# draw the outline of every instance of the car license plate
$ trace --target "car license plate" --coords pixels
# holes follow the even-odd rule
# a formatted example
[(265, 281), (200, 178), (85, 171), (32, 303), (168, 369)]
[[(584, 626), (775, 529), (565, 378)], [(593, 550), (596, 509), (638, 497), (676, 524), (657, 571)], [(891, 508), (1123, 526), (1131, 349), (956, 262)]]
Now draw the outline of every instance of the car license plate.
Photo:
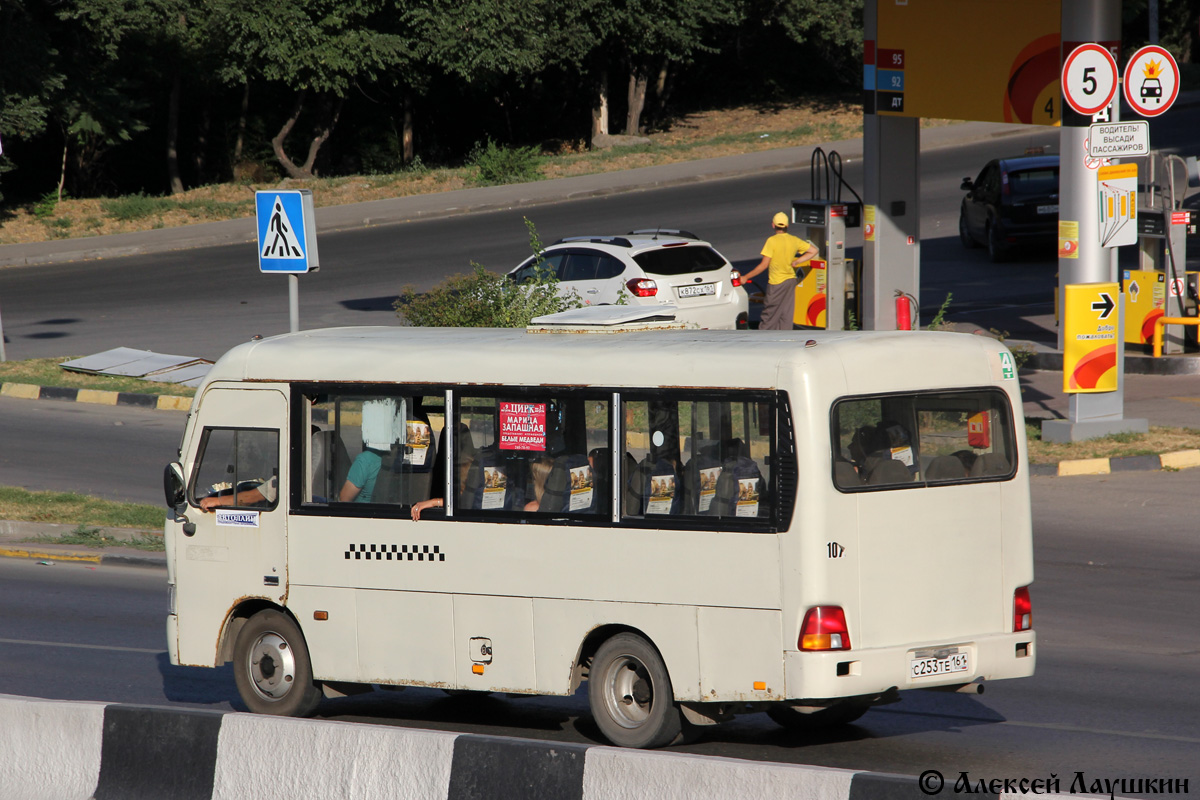
[(1059, 213), (1059, 205), (1055, 204), (1056, 205), (1043, 205), (1037, 206), (1037, 214), (1055, 214)]
[(969, 661), (967, 652), (949, 653), (944, 657), (937, 656), (911, 659), (910, 664), (910, 676), (914, 679), (938, 676), (969, 671)]
[(679, 297), (690, 297), (712, 295), (716, 293), (716, 283), (707, 283), (709, 284), (690, 285), (678, 287), (678, 293)]

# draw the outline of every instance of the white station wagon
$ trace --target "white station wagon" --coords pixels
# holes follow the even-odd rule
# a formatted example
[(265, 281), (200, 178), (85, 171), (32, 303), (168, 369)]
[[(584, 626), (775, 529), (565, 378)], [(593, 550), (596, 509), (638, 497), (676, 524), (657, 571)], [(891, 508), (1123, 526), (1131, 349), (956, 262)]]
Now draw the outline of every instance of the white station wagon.
[[(575, 292), (587, 306), (616, 304), (623, 293), (628, 304), (638, 306), (670, 305), (676, 308), (675, 319), (707, 329), (744, 329), (748, 327), (748, 295), (728, 260), (709, 244), (687, 231), (673, 230), (638, 230), (622, 236), (571, 237), (559, 240), (542, 252), (542, 262), (552, 268), (559, 280), (561, 293)], [(532, 279), (538, 266), (537, 257), (531, 257), (509, 273), (518, 284)]]

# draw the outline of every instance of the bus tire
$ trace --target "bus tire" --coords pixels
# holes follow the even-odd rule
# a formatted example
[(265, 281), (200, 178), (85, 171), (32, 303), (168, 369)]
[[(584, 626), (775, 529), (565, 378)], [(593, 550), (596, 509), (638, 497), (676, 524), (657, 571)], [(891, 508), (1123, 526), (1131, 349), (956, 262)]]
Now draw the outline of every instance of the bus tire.
[(606, 640), (594, 655), (588, 678), (589, 703), (596, 723), (604, 737), (617, 746), (635, 748), (656, 748), (672, 743), (682, 733), (682, 714), (674, 699), (669, 676), (660, 654), (646, 639), (634, 633), (620, 633)]
[(313, 679), (310, 657), (301, 631), (291, 618), (278, 610), (265, 610), (254, 615), (244, 624), (236, 640), (234, 654), (234, 678), (241, 698), (250, 711), (255, 713), (299, 717), (309, 716), (321, 701), (321, 691)]
[(774, 721), (783, 727), (797, 731), (814, 732), (853, 723), (865, 714), (871, 708), (870, 704), (852, 701), (845, 701), (811, 713), (805, 713), (786, 705), (778, 705), (768, 708), (766, 713)]

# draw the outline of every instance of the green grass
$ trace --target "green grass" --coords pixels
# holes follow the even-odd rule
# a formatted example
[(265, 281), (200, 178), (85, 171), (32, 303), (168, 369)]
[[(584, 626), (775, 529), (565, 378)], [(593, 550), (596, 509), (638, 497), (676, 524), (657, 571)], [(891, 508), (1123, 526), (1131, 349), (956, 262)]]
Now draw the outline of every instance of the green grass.
[(111, 217), (118, 220), (127, 221), (139, 219), (160, 214), (172, 209), (178, 204), (167, 198), (149, 196), (142, 193), (101, 201), (101, 209)]
[(156, 197), (141, 193), (104, 200), (100, 203), (102, 210), (110, 217), (117, 220), (128, 221), (161, 215), (174, 210), (182, 210), (197, 219), (226, 219), (243, 215), (253, 210), (253, 200), (225, 201), (210, 199), (178, 200), (168, 197)]
[(175, 384), (147, 381), (132, 377), (92, 375), (67, 371), (58, 365), (77, 356), (57, 357), (0, 362), (0, 383), (20, 383), (46, 386), (91, 389), (161, 395), (194, 396), (195, 389)]
[(32, 491), (17, 487), (0, 487), (0, 519), (74, 525), (155, 530), (162, 527), (165, 515), (164, 507), (106, 500), (72, 492)]

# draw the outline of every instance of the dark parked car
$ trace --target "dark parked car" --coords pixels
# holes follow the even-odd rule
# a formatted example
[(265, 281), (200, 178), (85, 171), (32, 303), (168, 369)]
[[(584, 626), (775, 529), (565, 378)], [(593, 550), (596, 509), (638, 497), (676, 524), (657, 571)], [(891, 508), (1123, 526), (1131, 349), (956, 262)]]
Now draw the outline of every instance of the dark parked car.
[(1007, 260), (1012, 251), (1027, 245), (1046, 248), (1052, 254), (1056, 245), (1059, 204), (1059, 157), (1055, 155), (1033, 155), (991, 160), (975, 180), (964, 178), (961, 188), (968, 192), (962, 203), (959, 225), (960, 239), (965, 247), (987, 246), (992, 261)]

